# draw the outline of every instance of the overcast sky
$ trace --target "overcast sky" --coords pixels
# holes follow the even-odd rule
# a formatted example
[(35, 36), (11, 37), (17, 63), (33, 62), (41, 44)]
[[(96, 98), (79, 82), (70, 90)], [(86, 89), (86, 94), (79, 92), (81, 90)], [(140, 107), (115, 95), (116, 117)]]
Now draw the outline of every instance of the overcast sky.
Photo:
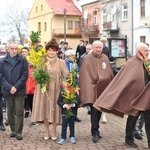
[[(11, 3), (13, 3), (11, 2), (16, 0), (7, 0), (3, 1), (5, 0), (0, 0), (0, 17), (2, 15), (4, 11), (6, 11), (7, 6)], [(35, 0), (17, 0), (15, 1), (20, 1), (22, 3), (21, 7), (24, 6), (24, 8), (31, 8)]]
[[(3, 1), (5, 0), (0, 0), (0, 18), (2, 22), (4, 20), (2, 19), (5, 15), (3, 14), (6, 14), (8, 7), (9, 6), (14, 2), (14, 4), (18, 3), (20, 4), (19, 7), (21, 9), (31, 9), (35, 0), (7, 0)], [(9, 33), (5, 32), (7, 28), (6, 25), (5, 27), (1, 27), (0, 30), (0, 41), (5, 42), (8, 40), (8, 34)]]
[[(35, 0), (0, 0), (0, 20), (4, 20), (1, 18), (6, 15), (2, 15), (5, 14), (8, 8), (8, 6), (11, 6), (9, 5), (13, 3), (15, 4), (17, 3), (16, 7), (17, 6), (18, 6), (19, 3), (19, 9), (25, 9), (23, 10), (27, 9), (31, 9)], [(3, 27), (1, 27), (0, 30), (0, 40), (3, 40), (4, 42), (8, 39), (7, 36), (8, 38), (7, 34), (8, 35), (5, 31), (5, 28)], [(96, 0), (81, 0), (80, 3), (80, 5), (84, 5), (83, 4), (95, 1)]]

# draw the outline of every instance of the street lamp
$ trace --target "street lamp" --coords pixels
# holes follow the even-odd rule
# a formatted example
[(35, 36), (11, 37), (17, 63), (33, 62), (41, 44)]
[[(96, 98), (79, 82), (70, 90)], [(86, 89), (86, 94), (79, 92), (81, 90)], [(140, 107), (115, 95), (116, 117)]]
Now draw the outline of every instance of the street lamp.
[(64, 42), (66, 42), (66, 8), (64, 8)]

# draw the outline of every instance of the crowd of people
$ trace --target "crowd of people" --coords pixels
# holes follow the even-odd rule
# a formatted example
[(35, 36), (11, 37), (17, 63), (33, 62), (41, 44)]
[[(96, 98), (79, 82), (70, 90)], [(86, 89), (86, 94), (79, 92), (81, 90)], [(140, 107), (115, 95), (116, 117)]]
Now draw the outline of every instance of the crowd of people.
[[(31, 122), (30, 126), (37, 126), (39, 122), (43, 122), (45, 129), (44, 136), (44, 140), (49, 140), (50, 138), (55, 141), (58, 137), (57, 132), (57, 124), (62, 126), (60, 141), (59, 139), (58, 144), (65, 144), (67, 137), (67, 126), (69, 126), (70, 130), (69, 138), (71, 143), (76, 143), (75, 130), (75, 121), (82, 122), (78, 117), (78, 111), (79, 107), (86, 107), (90, 116), (92, 141), (95, 143), (99, 141), (102, 137), (100, 129), (100, 119), (102, 118), (105, 123), (107, 122), (106, 113), (112, 113), (115, 115), (122, 117), (128, 115), (126, 126), (125, 139), (125, 143), (129, 146), (135, 148), (138, 146), (134, 141), (134, 137), (140, 139), (135, 132), (139, 123), (138, 116), (144, 117), (146, 133), (148, 142), (148, 147), (150, 147), (150, 123), (149, 119), (150, 114), (149, 105), (149, 85), (150, 78), (149, 76), (150, 72), (148, 69), (149, 65), (150, 51), (147, 44), (141, 43), (137, 46), (136, 54), (133, 58), (129, 59), (119, 71), (116, 66), (115, 59), (111, 54), (109, 49), (106, 45), (107, 38), (101, 38), (101, 40), (97, 40), (90, 44), (85, 45), (84, 41), (81, 39), (76, 51), (68, 47), (69, 43), (61, 41), (59, 45), (56, 39), (52, 39), (45, 45), (46, 53), (44, 60), (46, 63), (45, 69), (53, 79), (47, 82), (46, 92), (42, 92), (40, 86), (33, 77), (32, 73), (34, 69), (33, 65), (28, 62), (26, 58), (29, 54), (30, 49), (24, 46), (19, 53), (18, 50), (18, 44), (14, 42), (9, 43), (5, 52), (1, 53), (0, 68), (0, 79), (2, 91), (0, 98), (0, 103), (2, 103), (2, 97), (6, 102), (6, 113), (8, 117), (8, 122), (11, 132), (9, 137), (19, 140), (23, 139), (22, 133), (23, 129), (24, 119), (29, 116), (29, 112), (31, 112)], [(3, 121), (3, 111), (1, 106), (0, 109), (0, 130), (5, 131), (5, 127)], [(67, 101), (68, 96), (65, 92), (69, 92), (74, 90), (74, 94), (70, 99), (74, 101)], [(52, 131), (50, 131), (49, 125), (52, 125)], [(126, 76), (126, 80), (122, 79)]]

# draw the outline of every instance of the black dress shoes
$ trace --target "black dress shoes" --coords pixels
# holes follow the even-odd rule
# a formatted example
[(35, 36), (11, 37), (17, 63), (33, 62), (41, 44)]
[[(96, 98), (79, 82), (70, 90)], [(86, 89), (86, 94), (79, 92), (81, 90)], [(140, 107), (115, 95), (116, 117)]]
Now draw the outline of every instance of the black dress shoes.
[(12, 132), (10, 135), (11, 139), (12, 138), (16, 137), (16, 133)]
[(25, 114), (24, 118), (28, 118), (29, 116), (29, 111), (26, 111)]
[(23, 138), (21, 134), (17, 134), (16, 137), (17, 140), (22, 140)]
[(76, 116), (75, 121), (80, 122), (82, 121)]
[(99, 136), (98, 135), (94, 135), (92, 140), (94, 143), (98, 142), (99, 138)]
[(138, 133), (135, 133), (134, 136), (136, 139), (141, 140), (143, 139), (142, 135)]
[(127, 146), (131, 147), (132, 148), (137, 148), (138, 147), (136, 143), (132, 142), (125, 142)]
[(103, 137), (99, 134), (98, 137), (101, 138)]
[(1, 123), (0, 126), (0, 130), (5, 131), (6, 129), (3, 123)]
[(5, 122), (6, 127), (7, 126), (9, 126), (9, 123), (7, 119)]

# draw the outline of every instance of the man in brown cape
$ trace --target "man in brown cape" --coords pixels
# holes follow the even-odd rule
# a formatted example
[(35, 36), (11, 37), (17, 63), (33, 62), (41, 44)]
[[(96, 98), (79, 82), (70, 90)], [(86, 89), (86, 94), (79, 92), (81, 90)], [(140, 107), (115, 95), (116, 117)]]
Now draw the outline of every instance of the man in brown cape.
[[(147, 93), (150, 93), (150, 88), (148, 88), (150, 85), (149, 86), (150, 77), (148, 72), (143, 63), (147, 63), (146, 59), (148, 58), (149, 53), (149, 49), (147, 45), (143, 43), (140, 43), (137, 47), (137, 51), (136, 56), (127, 61), (126, 63), (107, 87), (105, 90), (96, 101), (93, 106), (97, 109), (101, 111), (108, 112), (112, 113), (118, 116), (123, 117), (125, 113), (129, 115), (127, 119), (126, 128), (126, 134), (125, 141), (128, 146), (136, 148), (137, 146), (134, 142), (133, 132), (134, 130), (135, 125), (139, 115), (143, 110), (145, 120), (147, 137), (148, 141), (148, 145), (150, 148), (150, 107), (146, 104), (150, 104), (150, 95)], [(145, 97), (145, 92), (149, 96)]]
[(112, 69), (108, 58), (106, 55), (102, 54), (103, 45), (102, 42), (98, 41), (94, 41), (93, 44), (93, 50), (91, 53), (84, 57), (83, 61), (82, 61), (79, 79), (80, 93), (81, 105), (82, 107), (90, 105), (91, 107), (91, 131), (93, 138), (93, 142), (97, 142), (101, 136), (99, 130), (99, 123), (101, 116), (101, 112), (97, 110), (92, 106), (93, 104), (110, 82), (113, 78), (114, 77)]

